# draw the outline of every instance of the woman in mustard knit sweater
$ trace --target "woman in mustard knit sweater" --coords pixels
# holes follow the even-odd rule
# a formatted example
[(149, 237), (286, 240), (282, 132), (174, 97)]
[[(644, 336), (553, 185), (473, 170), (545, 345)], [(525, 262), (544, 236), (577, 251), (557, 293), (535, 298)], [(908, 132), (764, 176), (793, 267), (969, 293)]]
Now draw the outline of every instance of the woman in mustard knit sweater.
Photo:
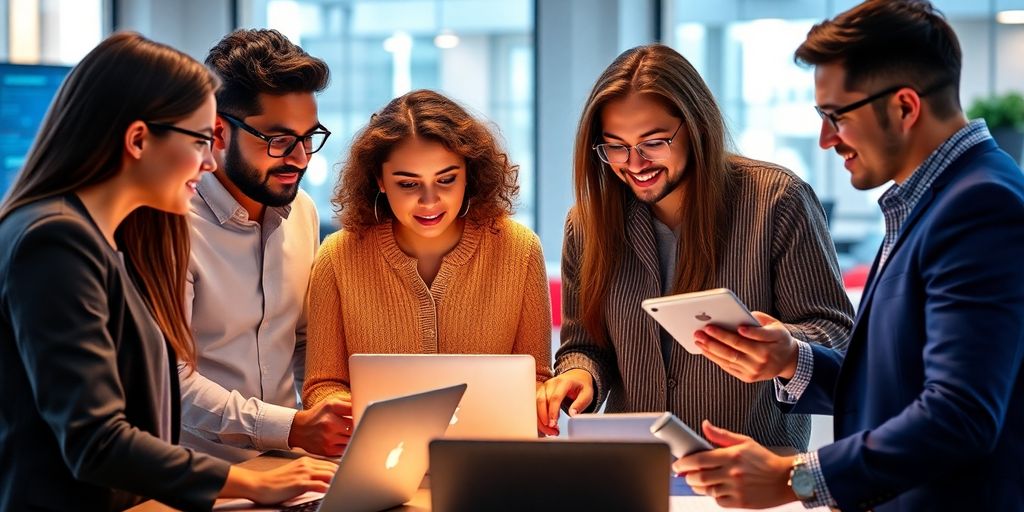
[(348, 359), (354, 353), (449, 353), (528, 354), (536, 358), (538, 383), (550, 377), (551, 318), (546, 271), (538, 236), (509, 217), (517, 190), (517, 166), (511, 163), (487, 128), (450, 99), (432, 91), (420, 90), (396, 98), (374, 116), (353, 142), (333, 200), (344, 229), (329, 236), (321, 247), (311, 276), (306, 371), (302, 403), (308, 408), (329, 397), (350, 398)]

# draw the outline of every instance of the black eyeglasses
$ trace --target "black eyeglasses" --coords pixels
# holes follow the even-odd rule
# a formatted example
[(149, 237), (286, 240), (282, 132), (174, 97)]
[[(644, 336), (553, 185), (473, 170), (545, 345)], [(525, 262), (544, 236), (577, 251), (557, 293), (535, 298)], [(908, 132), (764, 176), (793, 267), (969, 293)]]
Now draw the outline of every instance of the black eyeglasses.
[[(830, 112), (824, 110), (818, 106), (814, 106), (815, 110), (822, 119), (828, 122), (831, 128), (835, 131), (839, 131), (838, 122), (838, 118), (843, 115), (888, 95), (893, 94), (904, 88), (915, 89), (906, 85), (896, 85), (880, 91), (867, 97), (844, 106), (835, 109)], [(919, 92), (915, 90), (919, 97), (923, 97), (948, 85), (948, 81), (942, 81)]]
[(276, 135), (272, 136), (264, 134), (240, 120), (230, 115), (223, 113), (218, 113), (218, 115), (237, 127), (267, 142), (267, 155), (276, 158), (282, 158), (290, 154), (298, 144), (302, 142), (303, 150), (307, 155), (313, 154), (321, 149), (331, 132), (319, 124), (314, 130), (304, 135)]
[(205, 134), (176, 126), (177, 125), (156, 122), (144, 121), (145, 124), (152, 129), (154, 128), (171, 131), (197, 138), (207, 143), (207, 146), (212, 149), (214, 138), (210, 135)]
[(649, 161), (659, 161), (667, 159), (671, 156), (670, 146), (683, 123), (682, 120), (670, 137), (665, 139), (653, 139), (641, 142), (633, 146), (618, 144), (603, 143), (594, 145), (592, 149), (596, 151), (601, 160), (609, 164), (623, 164), (628, 162), (631, 149), (635, 149), (639, 156)]

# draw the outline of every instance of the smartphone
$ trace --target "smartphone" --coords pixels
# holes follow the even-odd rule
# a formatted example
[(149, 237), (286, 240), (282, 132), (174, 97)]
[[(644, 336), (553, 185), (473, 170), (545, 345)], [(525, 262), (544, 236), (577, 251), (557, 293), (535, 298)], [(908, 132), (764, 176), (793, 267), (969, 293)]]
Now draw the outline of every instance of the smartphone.
[(714, 448), (706, 441), (670, 412), (665, 412), (650, 428), (650, 432), (656, 437), (669, 445), (670, 451), (677, 459), (697, 452), (710, 450)]
[(644, 300), (641, 304), (642, 308), (651, 316), (690, 353), (697, 354), (702, 353), (695, 343), (693, 333), (709, 325), (713, 325), (734, 331), (740, 326), (756, 326), (760, 325), (753, 317), (744, 304), (728, 289), (721, 288), (699, 292), (687, 293)]

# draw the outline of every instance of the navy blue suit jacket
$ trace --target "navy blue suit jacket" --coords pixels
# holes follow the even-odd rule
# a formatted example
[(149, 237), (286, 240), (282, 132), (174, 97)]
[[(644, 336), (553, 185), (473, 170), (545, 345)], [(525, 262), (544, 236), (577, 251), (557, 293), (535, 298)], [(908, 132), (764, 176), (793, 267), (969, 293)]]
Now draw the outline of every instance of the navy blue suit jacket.
[(812, 383), (790, 412), (834, 414), (835, 443), (820, 449), (819, 457), (829, 490), (842, 510), (1024, 510), (1024, 321), (1024, 176), (1018, 166), (989, 139), (969, 149), (941, 174), (908, 217), (884, 266), (879, 271), (877, 259), (870, 274), (846, 354), (811, 344), (814, 355)]

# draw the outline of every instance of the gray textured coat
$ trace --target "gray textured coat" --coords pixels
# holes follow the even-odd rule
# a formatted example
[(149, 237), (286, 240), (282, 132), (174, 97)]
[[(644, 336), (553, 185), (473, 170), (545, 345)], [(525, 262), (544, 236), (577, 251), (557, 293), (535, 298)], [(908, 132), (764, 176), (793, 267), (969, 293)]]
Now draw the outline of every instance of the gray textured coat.
[[(599, 347), (583, 327), (578, 298), (583, 242), (574, 207), (567, 218), (562, 259), (562, 307), (561, 347), (556, 354), (556, 373), (579, 367), (591, 373), (596, 383), (594, 409), (607, 400), (605, 412), (645, 412), (670, 411), (697, 430), (703, 418), (717, 425), (747, 435), (768, 446), (807, 447), (811, 423), (807, 415), (783, 415), (775, 404), (774, 384), (770, 381), (748, 384), (729, 375), (703, 356), (690, 354), (677, 344), (673, 344), (666, 369), (660, 348), (659, 325), (640, 308), (641, 300), (662, 295), (657, 248), (649, 207), (631, 199), (625, 213), (626, 251), (616, 272), (605, 307), (605, 328), (611, 347)], [(821, 206), (809, 185), (782, 167), (743, 158), (732, 159), (740, 175), (731, 207), (723, 263), (712, 287), (730, 288), (750, 309), (765, 312), (783, 321), (797, 339), (845, 349), (852, 326), (853, 311), (842, 284), (835, 253)]]

